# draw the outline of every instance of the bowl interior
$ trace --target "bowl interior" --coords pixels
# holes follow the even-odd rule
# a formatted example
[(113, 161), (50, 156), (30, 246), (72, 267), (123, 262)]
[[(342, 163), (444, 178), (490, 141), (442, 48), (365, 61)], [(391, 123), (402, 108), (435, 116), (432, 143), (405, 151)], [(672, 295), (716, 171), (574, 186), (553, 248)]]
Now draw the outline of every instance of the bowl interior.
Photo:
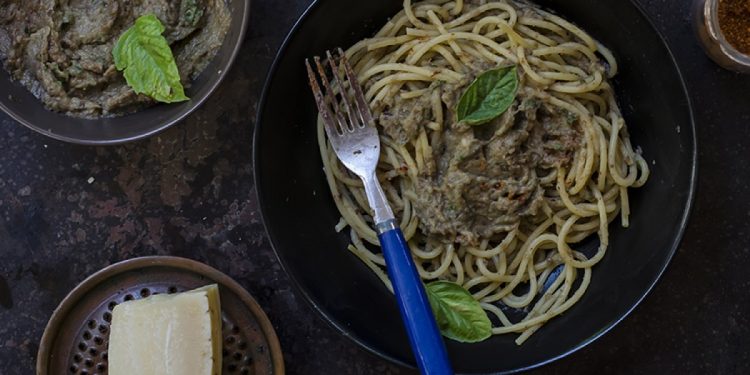
[(21, 84), (11, 80), (7, 71), (0, 67), (0, 108), (20, 123), (36, 131), (56, 139), (81, 144), (113, 144), (131, 141), (147, 137), (157, 133), (180, 121), (203, 103), (220, 82), (231, 65), (244, 37), (250, 4), (250, 0), (225, 0), (233, 16), (230, 27), (223, 44), (205, 70), (186, 89), (186, 93), (191, 99), (185, 102), (172, 104), (158, 104), (128, 115), (110, 118), (93, 119), (81, 119), (50, 111)]
[[(515, 345), (513, 335), (498, 336), (477, 344), (462, 344), (446, 341), (456, 371), (469, 373), (502, 372), (533, 367), (561, 357), (587, 344), (608, 330), (628, 314), (648, 292), (662, 273), (675, 251), (685, 226), (694, 190), (696, 152), (691, 109), (680, 74), (665, 43), (634, 2), (615, 0), (546, 0), (537, 2), (576, 23), (613, 50), (620, 64), (620, 72), (614, 82), (634, 143), (641, 147), (652, 169), (652, 176), (645, 187), (631, 191), (631, 228), (623, 229), (616, 220), (610, 227), (611, 245), (604, 260), (594, 268), (591, 285), (583, 298), (567, 313), (551, 321), (520, 347)], [(393, 361), (411, 365), (413, 360), (394, 299), (367, 267), (346, 250), (349, 235), (336, 233), (333, 228), (340, 218), (325, 181), (316, 140), (314, 101), (306, 85), (304, 59), (338, 46), (346, 47), (372, 34), (400, 9), (402, 2), (398, 0), (358, 2), (343, 0), (321, 0), (312, 6), (290, 35), (269, 77), (255, 136), (255, 169), (261, 207), (272, 244), (285, 268), (306, 298), (322, 316), (344, 334), (369, 350)], [(597, 239), (591, 239), (587, 245), (594, 246)]]

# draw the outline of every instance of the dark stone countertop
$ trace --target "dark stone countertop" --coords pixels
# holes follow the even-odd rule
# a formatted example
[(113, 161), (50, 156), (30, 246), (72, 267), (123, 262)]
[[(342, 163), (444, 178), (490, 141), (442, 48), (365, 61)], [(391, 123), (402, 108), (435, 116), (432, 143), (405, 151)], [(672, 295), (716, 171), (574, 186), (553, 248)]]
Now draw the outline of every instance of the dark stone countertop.
[[(40, 337), (53, 309), (78, 282), (107, 264), (138, 256), (168, 254), (198, 259), (227, 273), (248, 289), (268, 313), (278, 332), (289, 374), (411, 374), (363, 351), (324, 323), (294, 291), (275, 258), (264, 233), (254, 191), (251, 160), (254, 119), (265, 75), (288, 29), (312, 0), (253, 0), (250, 32), (239, 58), (228, 77), (211, 99), (187, 121), (149, 140), (116, 147), (84, 147), (57, 142), (27, 130), (0, 114), (0, 330), (0, 375), (33, 374)], [(693, 36), (688, 0), (641, 0), (651, 18), (665, 35), (682, 68), (693, 100), (699, 136), (700, 179), (697, 203), (683, 245), (660, 283), (638, 309), (612, 332), (576, 354), (541, 369), (538, 373), (750, 373), (750, 171), (746, 162), (750, 156), (750, 77), (723, 71), (705, 57)]]

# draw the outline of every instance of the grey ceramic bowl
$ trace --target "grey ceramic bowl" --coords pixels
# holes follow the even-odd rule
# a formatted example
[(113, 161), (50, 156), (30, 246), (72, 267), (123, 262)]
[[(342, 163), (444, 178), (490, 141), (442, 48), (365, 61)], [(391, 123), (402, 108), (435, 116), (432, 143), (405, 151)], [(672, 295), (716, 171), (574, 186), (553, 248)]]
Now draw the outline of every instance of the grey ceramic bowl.
[(191, 99), (183, 103), (155, 105), (131, 114), (113, 118), (85, 119), (72, 117), (46, 109), (41, 101), (32, 95), (27, 89), (17, 82), (12, 81), (5, 69), (0, 68), (0, 108), (17, 121), (28, 128), (55, 139), (73, 143), (91, 145), (107, 145), (123, 143), (142, 139), (154, 135), (179, 122), (201, 105), (220, 83), (233, 63), (243, 41), (249, 18), (250, 0), (226, 0), (233, 16), (230, 28), (222, 46), (208, 66), (192, 83), (186, 93)]

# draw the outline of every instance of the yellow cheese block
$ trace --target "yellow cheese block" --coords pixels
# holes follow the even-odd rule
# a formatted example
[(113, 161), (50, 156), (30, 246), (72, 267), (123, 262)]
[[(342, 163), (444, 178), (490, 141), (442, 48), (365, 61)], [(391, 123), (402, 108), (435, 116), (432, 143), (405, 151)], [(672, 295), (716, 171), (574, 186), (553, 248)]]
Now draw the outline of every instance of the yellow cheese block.
[(152, 296), (144, 299), (126, 302), (116, 306), (113, 311), (108, 353), (110, 375), (221, 375), (221, 350), (222, 346), (220, 301), (218, 285), (210, 285), (191, 291), (177, 294)]

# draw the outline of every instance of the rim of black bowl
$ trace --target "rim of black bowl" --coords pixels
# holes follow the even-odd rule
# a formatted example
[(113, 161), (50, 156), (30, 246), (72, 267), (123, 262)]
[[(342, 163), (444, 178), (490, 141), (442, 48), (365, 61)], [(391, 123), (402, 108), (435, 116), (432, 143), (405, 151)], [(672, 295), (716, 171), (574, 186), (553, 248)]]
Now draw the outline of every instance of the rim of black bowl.
[[(182, 121), (204, 104), (222, 82), (230, 70), (234, 63), (244, 41), (249, 22), (251, 0), (244, 0), (246, 4), (241, 21), (239, 35), (234, 45), (225, 69), (222, 70), (217, 79), (211, 82), (208, 86), (209, 87), (205, 94), (192, 102), (181, 114), (159, 126), (139, 134), (127, 137), (116, 137), (101, 140), (76, 138), (52, 132), (36, 125), (27, 120), (0, 101), (0, 109), (14, 120), (29, 129), (35, 132), (60, 141), (76, 144), (95, 146), (115, 145), (127, 143), (148, 138), (157, 134), (173, 126)], [(44, 110), (50, 110), (45, 107)]]
[[(635, 303), (624, 313), (595, 335), (581, 342), (564, 353), (532, 365), (508, 371), (493, 373), (489, 374), (510, 374), (533, 370), (566, 357), (582, 349), (609, 332), (634, 311), (650, 293), (661, 278), (674, 257), (683, 239), (694, 204), (698, 175), (698, 157), (697, 134), (691, 98), (685, 82), (683, 74), (667, 41), (640, 4), (635, 0), (629, 1), (644, 18), (664, 46), (676, 71), (687, 102), (688, 117), (693, 140), (692, 151), (692, 167), (690, 171), (690, 183), (686, 206), (680, 221), (680, 226), (672, 243), (666, 260), (652, 282)], [(335, 322), (312, 298), (306, 289), (289, 270), (285, 261), (280, 255), (276, 248), (276, 241), (270, 230), (261, 186), (255, 182), (256, 193), (264, 227), (275, 255), (297, 292), (303, 296), (306, 303), (316, 311), (316, 315), (332, 327), (343, 336), (354, 342), (369, 352), (392, 363), (411, 369), (417, 368), (412, 364), (407, 363), (377, 349), (366, 342), (353, 335), (343, 326)], [(253, 152), (254, 178), (257, 182), (260, 176), (257, 168), (259, 155), (258, 149), (263, 110), (266, 104), (268, 94), (274, 76), (290, 42), (311, 12), (315, 10), (322, 0), (314, 0), (312, 4), (302, 13), (286, 36), (268, 72), (259, 104), (253, 136)]]

